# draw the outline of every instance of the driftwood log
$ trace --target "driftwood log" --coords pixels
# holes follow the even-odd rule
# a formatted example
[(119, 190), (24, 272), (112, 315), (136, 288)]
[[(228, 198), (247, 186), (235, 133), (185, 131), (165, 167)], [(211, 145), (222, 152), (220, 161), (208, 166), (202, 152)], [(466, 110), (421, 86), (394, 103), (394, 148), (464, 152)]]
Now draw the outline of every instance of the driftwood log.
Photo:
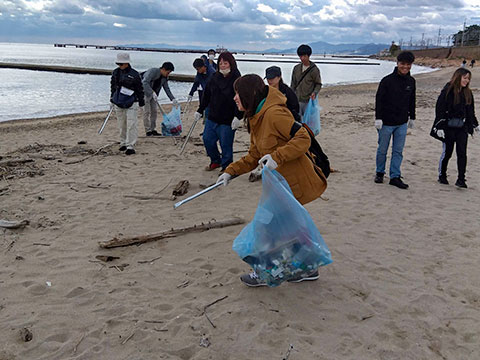
[(163, 196), (154, 196), (136, 195), (124, 195), (125, 198), (131, 198), (139, 200), (175, 200), (175, 197), (173, 196), (169, 197)]
[(189, 185), (190, 185), (188, 180), (181, 180), (175, 187), (172, 193), (175, 196), (181, 196), (187, 193), (188, 191)]
[(141, 244), (154, 241), (194, 232), (201, 232), (216, 228), (221, 228), (235, 225), (242, 224), (246, 221), (241, 218), (233, 218), (220, 221), (213, 220), (199, 225), (194, 225), (189, 227), (174, 229), (172, 229), (159, 233), (147, 235), (143, 235), (127, 238), (114, 238), (108, 241), (99, 242), (99, 246), (102, 248), (111, 248), (127, 246)]
[(34, 160), (32, 159), (10, 159), (8, 160), (1, 160), (0, 162), (0, 166), (15, 166), (26, 163), (34, 162)]

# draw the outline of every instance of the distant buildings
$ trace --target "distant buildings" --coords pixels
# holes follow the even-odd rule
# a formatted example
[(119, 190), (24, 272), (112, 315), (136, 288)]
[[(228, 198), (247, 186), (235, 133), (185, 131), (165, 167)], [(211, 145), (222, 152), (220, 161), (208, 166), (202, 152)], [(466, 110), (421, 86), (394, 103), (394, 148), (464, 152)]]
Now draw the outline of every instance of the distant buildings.
[(453, 46), (457, 47), (460, 46), (475, 46), (480, 45), (480, 25), (471, 25), (464, 30), (466, 31), (460, 31), (453, 35)]

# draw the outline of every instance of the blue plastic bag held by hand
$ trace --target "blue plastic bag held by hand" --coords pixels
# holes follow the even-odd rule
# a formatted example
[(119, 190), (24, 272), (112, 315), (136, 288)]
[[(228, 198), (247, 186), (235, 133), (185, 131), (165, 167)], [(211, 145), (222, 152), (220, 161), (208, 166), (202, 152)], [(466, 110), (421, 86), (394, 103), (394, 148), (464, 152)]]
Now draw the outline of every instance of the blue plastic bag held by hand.
[(163, 115), (163, 120), (161, 128), (162, 128), (162, 135), (167, 136), (175, 136), (180, 135), (182, 131), (181, 112), (180, 106), (176, 107), (172, 107), (171, 113)]
[(233, 250), (254, 269), (260, 279), (265, 281), (268, 286), (276, 286), (287, 280), (304, 275), (332, 262), (331, 254), (320, 233), (306, 209), (295, 199), (288, 184), (281, 174), (264, 166), (262, 173), (262, 194), (254, 218), (241, 232), (234, 241)]
[(314, 100), (310, 99), (305, 110), (302, 120), (302, 122), (306, 124), (313, 132), (315, 136), (319, 134), (321, 129), (320, 116), (320, 112), (322, 108), (320, 106), (317, 99)]

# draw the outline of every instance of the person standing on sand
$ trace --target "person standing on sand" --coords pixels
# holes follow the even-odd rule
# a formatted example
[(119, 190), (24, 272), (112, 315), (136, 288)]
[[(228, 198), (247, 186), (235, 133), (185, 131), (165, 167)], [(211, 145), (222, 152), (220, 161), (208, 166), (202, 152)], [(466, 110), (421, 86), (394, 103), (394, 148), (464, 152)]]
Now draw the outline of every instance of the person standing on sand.
[(444, 150), (440, 159), (440, 171), (438, 182), (442, 184), (448, 185), (447, 174), (447, 166), (453, 152), (454, 146), (456, 147), (458, 176), (455, 186), (462, 188), (467, 188), (465, 177), (467, 158), (467, 149), (468, 133), (473, 136), (474, 130), (480, 136), (480, 129), (475, 114), (473, 94), (469, 87), (471, 79), (471, 72), (465, 68), (459, 68), (454, 73), (450, 81), (446, 84), (438, 97), (435, 110), (436, 114), (434, 126), (436, 138), (438, 138), (444, 142)]
[(299, 114), (299, 104), (298, 99), (296, 95), (291, 88), (286, 85), (283, 81), (280, 67), (276, 66), (271, 66), (265, 70), (266, 77), (269, 86), (274, 87), (280, 91), (286, 98), (286, 105), (292, 114), (296, 121), (301, 122), (301, 118)]
[(158, 136), (161, 134), (156, 131), (157, 109), (158, 104), (157, 99), (162, 87), (175, 108), (180, 105), (171, 92), (168, 83), (168, 77), (170, 73), (174, 71), (174, 65), (170, 62), (164, 62), (160, 68), (151, 68), (143, 73), (142, 79), (145, 95), (145, 104), (146, 104), (143, 118), (146, 136)]
[[(286, 106), (286, 99), (280, 91), (273, 87), (265, 85), (261, 77), (254, 74), (250, 74), (241, 77), (234, 83), (235, 95), (235, 102), (240, 111), (244, 111), (247, 119), (247, 129), (250, 134), (250, 146), (248, 154), (235, 162), (231, 163), (219, 177), (216, 182), (227, 186), (231, 178), (251, 171), (261, 164), (272, 170), (276, 169), (287, 181), (295, 198), (303, 205), (320, 197), (327, 187), (327, 181), (323, 173), (313, 165), (313, 163), (306, 154), (310, 146), (311, 140), (307, 130), (298, 123)], [(252, 287), (267, 286), (265, 282), (260, 281), (256, 272), (240, 276), (241, 281), (246, 285)], [(289, 281), (294, 282), (319, 279), (318, 269)]]
[(138, 107), (142, 107), (145, 105), (143, 87), (139, 73), (130, 66), (130, 57), (128, 53), (118, 53), (116, 60), (117, 67), (113, 72), (111, 78), (111, 89), (110, 102), (114, 105), (120, 133), (120, 146), (119, 151), (125, 151), (125, 155), (130, 155), (135, 154), (134, 146), (137, 140), (138, 134), (138, 124), (137, 113)]
[[(203, 133), (203, 140), (210, 162), (205, 171), (211, 171), (220, 167), (224, 170), (233, 160), (233, 144), (236, 126), (235, 124), (239, 124), (244, 114), (238, 110), (233, 99), (234, 95), (233, 82), (241, 76), (234, 58), (230, 52), (224, 52), (219, 55), (217, 71), (208, 82), (205, 89), (198, 109), (194, 116), (196, 121), (198, 121), (207, 107), (209, 108), (208, 116), (205, 121), (205, 125)], [(219, 141), (222, 152), (218, 151), (218, 143)]]
[(401, 189), (407, 189), (409, 185), (402, 181), (400, 168), (403, 158), (403, 150), (405, 143), (407, 132), (407, 128), (413, 129), (415, 117), (416, 85), (415, 79), (410, 74), (410, 70), (415, 59), (413, 53), (408, 51), (403, 51), (397, 57), (397, 65), (392, 74), (388, 75), (381, 80), (376, 95), (375, 118), (375, 127), (378, 133), (378, 146), (376, 156), (376, 170), (375, 183), (383, 183), (385, 171), (386, 159), (391, 137), (393, 137), (392, 150), (392, 155), (390, 163), (390, 179), (389, 184), (397, 187)]
[(310, 46), (303, 44), (298, 47), (297, 52), (301, 62), (301, 63), (294, 66), (292, 73), (291, 82), (290, 86), (297, 96), (299, 103), (300, 111), (300, 115), (303, 116), (309, 100), (310, 99), (314, 100), (317, 96), (322, 86), (320, 71), (316, 64), (309, 60), (312, 53), (312, 50)]
[(198, 88), (199, 99), (201, 102), (203, 91), (206, 87), (207, 83), (215, 72), (215, 69), (209, 65), (207, 66), (201, 58), (196, 58), (193, 63), (193, 67), (196, 69), (197, 73), (195, 77), (194, 82), (188, 96), (188, 101), (191, 101), (195, 92)]

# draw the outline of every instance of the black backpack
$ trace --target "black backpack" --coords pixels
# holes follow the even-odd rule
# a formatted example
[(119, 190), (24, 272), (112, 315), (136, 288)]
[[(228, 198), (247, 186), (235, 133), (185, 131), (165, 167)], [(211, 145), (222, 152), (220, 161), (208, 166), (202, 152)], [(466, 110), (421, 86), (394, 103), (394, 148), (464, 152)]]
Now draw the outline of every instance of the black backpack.
[(292, 138), (296, 133), (302, 126), (306, 129), (309, 134), (311, 141), (311, 143), (307, 153), (306, 154), (309, 159), (317, 166), (321, 169), (325, 177), (328, 178), (330, 171), (330, 163), (327, 156), (323, 151), (320, 145), (316, 139), (314, 134), (312, 130), (305, 124), (300, 124), (299, 122), (295, 122), (292, 127), (290, 133)]

